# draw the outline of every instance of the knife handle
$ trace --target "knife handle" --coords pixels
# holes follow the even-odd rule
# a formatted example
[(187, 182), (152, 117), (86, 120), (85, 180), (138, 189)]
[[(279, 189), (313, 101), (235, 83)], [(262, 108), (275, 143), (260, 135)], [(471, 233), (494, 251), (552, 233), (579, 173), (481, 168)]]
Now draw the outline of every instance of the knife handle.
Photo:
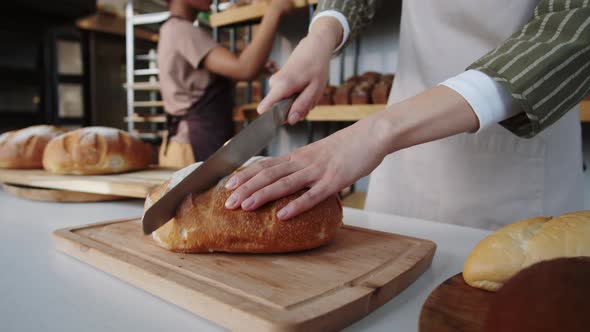
[(273, 105), (273, 108), (270, 110), (276, 110), (276, 112), (274, 112), (276, 116), (275, 121), (279, 124), (284, 124), (287, 122), (287, 118), (292, 105), (294, 101), (298, 96), (299, 94), (298, 93), (293, 95), (292, 96), (281, 100)]

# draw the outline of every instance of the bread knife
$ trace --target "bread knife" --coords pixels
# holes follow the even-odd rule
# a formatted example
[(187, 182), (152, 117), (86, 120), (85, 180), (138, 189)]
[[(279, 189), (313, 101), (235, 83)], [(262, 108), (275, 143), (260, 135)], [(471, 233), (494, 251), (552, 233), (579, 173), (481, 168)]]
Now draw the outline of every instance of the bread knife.
[(174, 186), (144, 213), (142, 220), (144, 234), (150, 234), (170, 220), (175, 217), (177, 208), (185, 197), (189, 194), (202, 192), (215, 185), (224, 177), (232, 173), (252, 157), (256, 155), (269, 144), (275, 135), (277, 129), (285, 123), (288, 112), (294, 100), (295, 96), (276, 102), (270, 110), (261, 115), (216, 152), (203, 163)]

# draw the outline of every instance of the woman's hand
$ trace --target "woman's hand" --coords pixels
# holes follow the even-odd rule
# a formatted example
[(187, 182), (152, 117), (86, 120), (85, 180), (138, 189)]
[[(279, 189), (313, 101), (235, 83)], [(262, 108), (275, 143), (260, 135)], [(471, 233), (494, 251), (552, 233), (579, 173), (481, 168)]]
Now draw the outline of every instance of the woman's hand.
[(333, 51), (342, 38), (342, 27), (336, 19), (329, 17), (321, 17), (313, 24), (310, 32), (297, 46), (284, 66), (274, 75), (269, 80), (270, 91), (257, 107), (260, 114), (271, 108), (273, 104), (296, 93), (301, 93), (294, 102), (288, 116), (288, 123), (293, 124), (305, 118), (309, 112), (315, 105), (321, 96), (328, 79), (329, 65)]
[(226, 187), (234, 191), (226, 202), (226, 207), (232, 209), (240, 207), (245, 210), (253, 210), (267, 203), (306, 188), (310, 189), (277, 213), (280, 220), (289, 219), (307, 210), (362, 177), (367, 175), (378, 166), (386, 155), (405, 148), (462, 133), (476, 131), (479, 127), (479, 120), (466, 100), (453, 90), (444, 86), (437, 86), (399, 103), (389, 106), (386, 111), (376, 113), (324, 139), (296, 150), (288, 155), (261, 161), (236, 174), (227, 182)]
[(253, 210), (269, 202), (293, 193), (305, 188), (310, 188), (303, 195), (290, 203), (276, 214), (280, 220), (286, 220), (296, 216), (308, 210), (339, 190), (353, 183), (360, 178), (369, 174), (383, 159), (387, 152), (386, 145), (379, 137), (385, 138), (388, 134), (386, 128), (379, 121), (379, 116), (373, 116), (357, 123), (313, 144), (300, 148), (287, 155), (258, 162), (233, 176), (227, 183), (226, 187), (231, 190), (237, 188), (226, 202), (226, 207), (232, 209), (241, 208), (245, 210)]

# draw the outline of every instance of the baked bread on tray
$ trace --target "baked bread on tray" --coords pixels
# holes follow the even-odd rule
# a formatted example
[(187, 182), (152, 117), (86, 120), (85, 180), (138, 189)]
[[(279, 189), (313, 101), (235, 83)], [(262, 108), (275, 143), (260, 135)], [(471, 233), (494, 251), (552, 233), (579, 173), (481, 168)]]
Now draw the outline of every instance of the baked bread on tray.
[(69, 174), (90, 175), (119, 173), (147, 168), (152, 160), (152, 154), (151, 147), (139, 139), (119, 129), (104, 127), (85, 127), (59, 136), (50, 141), (46, 148), (43, 159), (43, 166), (47, 171), (58, 174)]
[(43, 169), (42, 163), (43, 153), (48, 142), (55, 137), (65, 132), (63, 129), (48, 125), (39, 125), (8, 132), (0, 135), (0, 168), (11, 169)]

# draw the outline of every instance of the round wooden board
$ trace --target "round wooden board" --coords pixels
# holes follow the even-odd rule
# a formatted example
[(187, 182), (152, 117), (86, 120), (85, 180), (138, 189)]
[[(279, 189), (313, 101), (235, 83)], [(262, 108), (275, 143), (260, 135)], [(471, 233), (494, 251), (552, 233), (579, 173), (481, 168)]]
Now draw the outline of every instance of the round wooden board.
[(126, 199), (126, 197), (111, 195), (97, 194), (73, 191), (39, 188), (21, 186), (3, 183), (3, 190), (18, 197), (31, 200), (53, 202), (93, 202), (108, 201)]
[(483, 331), (486, 315), (492, 299), (495, 293), (486, 291), (472, 287), (465, 283), (461, 273), (460, 273), (448, 279), (433, 290), (423, 305), (419, 320), (419, 332), (479, 332)]

